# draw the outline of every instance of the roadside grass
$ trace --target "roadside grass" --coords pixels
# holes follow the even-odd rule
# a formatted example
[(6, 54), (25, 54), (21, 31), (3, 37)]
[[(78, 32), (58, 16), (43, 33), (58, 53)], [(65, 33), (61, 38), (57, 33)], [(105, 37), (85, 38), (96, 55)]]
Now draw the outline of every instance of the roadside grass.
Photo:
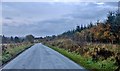
[(8, 62), (12, 59), (14, 58), (25, 50), (32, 46), (34, 44), (25, 44), (17, 46), (12, 45), (12, 47), (7, 47), (7, 49), (3, 52), (2, 53), (2, 65), (3, 65)]
[(67, 50), (60, 48), (56, 47), (46, 44), (44, 45), (46, 45), (58, 52), (67, 57), (76, 63), (80, 65), (89, 70), (94, 71), (116, 71), (114, 70), (118, 67), (113, 64), (115, 64), (115, 60), (112, 60), (112, 58), (109, 58), (105, 60), (100, 60), (96, 62), (91, 60), (93, 59), (91, 57), (87, 57), (81, 56), (81, 55), (74, 52), (70, 52)]

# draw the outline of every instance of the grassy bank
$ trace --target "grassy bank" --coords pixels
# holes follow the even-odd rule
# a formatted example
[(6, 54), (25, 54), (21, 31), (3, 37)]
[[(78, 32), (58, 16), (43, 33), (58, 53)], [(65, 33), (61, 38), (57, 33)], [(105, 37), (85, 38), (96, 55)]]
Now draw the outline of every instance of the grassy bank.
[(74, 52), (69, 52), (69, 51), (62, 48), (55, 47), (47, 44), (46, 45), (55, 50), (67, 57), (75, 62), (80, 65), (86, 68), (87, 69), (91, 70), (92, 71), (114, 71), (117, 67), (114, 65), (115, 61), (111, 59), (113, 58), (108, 58), (105, 60), (100, 60), (96, 62), (92, 60), (92, 57), (87, 57), (81, 56), (81, 55)]
[(22, 43), (20, 44), (13, 44), (3, 45), (2, 48), (3, 48), (2, 53), (2, 65), (3, 65), (11, 60), (24, 51), (33, 45), (34, 44), (28, 43)]

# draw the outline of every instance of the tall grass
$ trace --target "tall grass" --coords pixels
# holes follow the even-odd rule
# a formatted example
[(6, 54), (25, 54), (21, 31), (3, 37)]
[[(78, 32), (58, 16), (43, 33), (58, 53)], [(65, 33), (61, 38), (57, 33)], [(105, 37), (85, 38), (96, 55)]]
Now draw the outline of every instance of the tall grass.
[(2, 60), (1, 58), (2, 62), (2, 65), (6, 63), (17, 56), (19, 54), (33, 45), (34, 44), (24, 44), (16, 46), (12, 44), (10, 45), (12, 46), (7, 46), (6, 50), (4, 51), (2, 51)]
[(74, 52), (70, 52), (67, 50), (60, 48), (49, 45), (45, 44), (48, 46), (56, 51), (57, 51), (70, 59), (80, 65), (84, 67), (89, 70), (96, 71), (116, 71), (114, 70), (118, 67), (113, 64), (115, 64), (115, 60), (113, 60), (110, 58), (107, 59), (102, 61), (103, 60), (96, 61), (98, 62), (93, 61), (91, 57), (87, 57), (81, 56), (81, 55)]

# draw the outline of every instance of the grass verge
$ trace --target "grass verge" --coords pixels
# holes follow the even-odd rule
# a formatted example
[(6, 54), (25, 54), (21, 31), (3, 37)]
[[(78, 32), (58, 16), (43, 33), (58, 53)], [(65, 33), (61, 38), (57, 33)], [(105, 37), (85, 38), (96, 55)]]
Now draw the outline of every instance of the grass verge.
[(94, 62), (94, 60), (93, 62), (91, 57), (87, 57), (81, 56), (81, 55), (74, 52), (67, 52), (69, 51), (61, 48), (60, 48), (45, 44), (46, 45), (51, 48), (58, 52), (67, 57), (76, 63), (84, 67), (89, 70), (94, 71), (115, 71), (116, 68), (118, 68), (114, 65), (115, 61), (112, 61), (111, 58), (106, 59), (106, 60)]
[(13, 59), (24, 51), (32, 46), (34, 44), (23, 44), (25, 45), (14, 46), (13, 44), (13, 47), (9, 47), (3, 52), (2, 53), (2, 67), (4, 65)]

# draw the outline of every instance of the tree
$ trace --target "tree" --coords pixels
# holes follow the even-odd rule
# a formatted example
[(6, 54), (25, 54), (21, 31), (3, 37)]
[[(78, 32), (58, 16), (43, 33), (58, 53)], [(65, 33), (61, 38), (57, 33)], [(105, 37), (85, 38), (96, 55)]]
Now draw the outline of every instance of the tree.
[(82, 31), (84, 28), (82, 24), (80, 28)]
[[(116, 12), (109, 12), (109, 14), (107, 18), (108, 18), (107, 21), (108, 24), (110, 24), (110, 29), (111, 27), (110, 32), (113, 34), (111, 36), (114, 36), (115, 41), (114, 39), (115, 42), (120, 42), (120, 36), (119, 38), (120, 34), (120, 13), (118, 12), (114, 13)], [(112, 39), (114, 37), (110, 38)]]
[(20, 43), (20, 41), (19, 37), (15, 36), (14, 40), (16, 44), (17, 43)]
[(81, 31), (80, 26), (77, 26), (76, 29), (77, 32), (80, 32)]
[(115, 18), (115, 22), (117, 26), (120, 26), (120, 13), (118, 12), (117, 11)]
[(112, 25), (116, 24), (114, 23), (115, 19), (115, 16), (113, 12), (109, 12), (107, 19), (107, 23), (111, 24)]
[(90, 24), (89, 23), (88, 28), (92, 28), (93, 27), (93, 23), (91, 21)]
[(2, 43), (7, 43), (7, 36), (6, 38), (3, 34), (2, 39)]
[(26, 38), (27, 41), (33, 43), (34, 41), (34, 36), (32, 35), (27, 35)]
[(12, 42), (14, 42), (14, 39), (11, 35), (10, 40)]

